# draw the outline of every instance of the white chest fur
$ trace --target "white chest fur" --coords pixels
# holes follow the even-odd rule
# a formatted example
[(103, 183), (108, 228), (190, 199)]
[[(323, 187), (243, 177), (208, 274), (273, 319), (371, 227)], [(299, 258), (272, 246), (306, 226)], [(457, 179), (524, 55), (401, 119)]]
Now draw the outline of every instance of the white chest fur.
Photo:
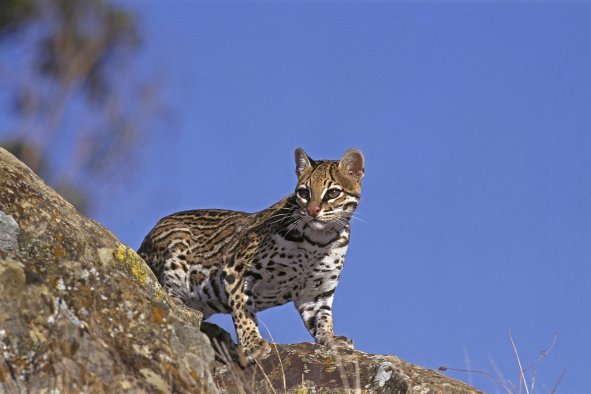
[(289, 241), (278, 235), (273, 235), (271, 241), (273, 247), (260, 253), (256, 264), (252, 269), (260, 275), (261, 279), (252, 282), (252, 291), (255, 299), (256, 309), (261, 310), (273, 306), (278, 305), (331, 290), (336, 287), (343, 265), (348, 243), (343, 241), (344, 236), (348, 237), (348, 232), (327, 245), (310, 242), (305, 239), (301, 241)]

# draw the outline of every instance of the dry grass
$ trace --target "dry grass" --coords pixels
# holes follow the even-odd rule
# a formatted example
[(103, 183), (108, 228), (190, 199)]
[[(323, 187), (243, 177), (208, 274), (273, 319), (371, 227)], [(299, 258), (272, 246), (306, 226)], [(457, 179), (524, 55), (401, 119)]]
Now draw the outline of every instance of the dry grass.
[[(224, 364), (231, 378), (232, 383), (230, 387), (226, 386), (220, 381), (216, 382), (220, 391), (228, 393), (238, 392), (241, 394), (272, 394), (287, 393), (287, 387), (286, 370), (277, 345), (267, 325), (261, 321), (262, 325), (265, 329), (272, 342), (271, 344), (277, 357), (281, 381), (281, 387), (274, 385), (269, 376), (259, 361), (254, 358), (253, 362), (256, 367), (254, 374), (251, 368), (243, 367), (245, 364), (241, 360), (241, 354), (234, 343), (221, 343), (214, 338), (210, 338), (216, 354), (216, 358)], [(359, 363), (356, 361), (346, 366), (343, 361), (343, 359), (339, 354), (338, 350), (334, 350), (335, 367), (337, 367), (342, 386), (347, 392), (358, 394), (362, 393), (360, 370)], [(301, 393), (307, 393), (305, 386), (305, 377), (302, 373)], [(228, 350), (228, 346), (234, 347)]]
[[(277, 392), (268, 376), (259, 362), (254, 358), (254, 362), (261, 374), (266, 384), (262, 387), (258, 387), (257, 373), (249, 373), (241, 364), (240, 360), (231, 355), (236, 352), (230, 350), (225, 343), (221, 343), (213, 338), (212, 343), (217, 359), (222, 361), (230, 374), (233, 385), (229, 387), (218, 381), (216, 383), (221, 392), (230, 393), (234, 393), (236, 389), (241, 394), (277, 394)], [(284, 393), (286, 393), (286, 389), (284, 385)], [(285, 383), (285, 374), (283, 377)]]
[[(524, 368), (516, 342), (513, 337), (510, 330), (508, 330), (508, 338), (516, 361), (518, 374), (517, 385), (503, 374), (491, 358), (490, 362), (494, 371), (494, 375), (486, 371), (474, 370), (469, 365), (467, 361), (468, 368), (464, 369), (458, 368), (453, 368), (445, 366), (439, 367), (439, 371), (451, 371), (462, 372), (470, 374), (478, 374), (486, 377), (497, 384), (507, 394), (535, 394), (538, 387), (537, 368), (552, 351), (557, 341), (557, 335), (554, 335), (550, 344), (544, 351), (542, 351), (536, 360)], [(552, 394), (556, 393), (559, 385), (566, 374), (565, 369), (548, 393)]]

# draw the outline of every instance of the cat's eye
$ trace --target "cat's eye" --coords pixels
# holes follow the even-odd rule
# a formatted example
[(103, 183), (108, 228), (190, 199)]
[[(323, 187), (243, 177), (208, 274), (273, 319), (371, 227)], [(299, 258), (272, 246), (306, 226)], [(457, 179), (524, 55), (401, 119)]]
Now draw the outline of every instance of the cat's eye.
[(325, 199), (334, 199), (338, 197), (341, 194), (341, 190), (339, 189), (334, 188), (327, 190), (327, 192), (325, 194)]
[(297, 196), (305, 200), (309, 200), (310, 196), (310, 193), (308, 189), (306, 188), (301, 188), (297, 190)]

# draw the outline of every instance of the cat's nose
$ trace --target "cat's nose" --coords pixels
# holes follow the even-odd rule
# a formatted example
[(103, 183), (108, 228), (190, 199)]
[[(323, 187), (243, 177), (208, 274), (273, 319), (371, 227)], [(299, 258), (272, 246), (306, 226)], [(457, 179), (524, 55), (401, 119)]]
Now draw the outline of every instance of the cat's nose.
[(307, 207), (307, 211), (310, 216), (314, 218), (315, 218), (320, 214), (321, 208), (319, 205), (310, 205)]

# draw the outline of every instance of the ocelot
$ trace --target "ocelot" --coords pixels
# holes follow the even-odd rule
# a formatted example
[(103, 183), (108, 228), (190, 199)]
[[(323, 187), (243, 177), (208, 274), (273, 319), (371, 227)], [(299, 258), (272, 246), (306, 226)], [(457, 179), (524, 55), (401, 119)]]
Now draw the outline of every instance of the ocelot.
[(338, 283), (350, 237), (350, 221), (359, 202), (364, 166), (364, 155), (355, 148), (349, 149), (340, 160), (313, 160), (299, 147), (295, 152), (296, 173), (298, 180), (294, 193), (265, 210), (255, 213), (248, 213), (218, 209), (182, 211), (162, 218), (146, 237), (138, 251), (155, 273), (165, 290), (177, 301), (202, 312), (204, 319), (215, 313), (231, 313), (240, 345), (246, 355), (253, 357), (269, 350), (269, 344), (260, 336), (255, 312), (293, 301), (309, 331), (318, 343), (333, 347), (354, 347), (351, 340), (334, 334), (332, 311), (333, 296)]

